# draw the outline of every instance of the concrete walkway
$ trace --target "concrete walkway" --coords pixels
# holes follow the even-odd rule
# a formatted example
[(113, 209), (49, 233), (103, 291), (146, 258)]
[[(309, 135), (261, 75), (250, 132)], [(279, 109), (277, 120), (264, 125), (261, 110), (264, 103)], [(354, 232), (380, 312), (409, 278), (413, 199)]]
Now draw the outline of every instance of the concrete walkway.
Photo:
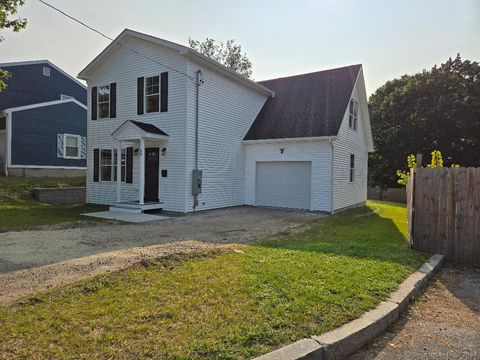
[(86, 213), (81, 215), (109, 220), (113, 220), (131, 223), (144, 223), (156, 221), (166, 220), (171, 217), (143, 213), (135, 214), (137, 213), (132, 213), (112, 211), (101, 211), (103, 212)]
[(372, 344), (352, 356), (350, 360), (376, 359), (389, 360), (411, 359), (416, 360), (437, 359), (441, 360), (454, 359), (476, 360), (480, 359), (480, 269), (458, 269), (451, 267), (445, 267), (439, 274), (419, 300), (414, 304), (408, 312), (392, 329), (381, 336)]

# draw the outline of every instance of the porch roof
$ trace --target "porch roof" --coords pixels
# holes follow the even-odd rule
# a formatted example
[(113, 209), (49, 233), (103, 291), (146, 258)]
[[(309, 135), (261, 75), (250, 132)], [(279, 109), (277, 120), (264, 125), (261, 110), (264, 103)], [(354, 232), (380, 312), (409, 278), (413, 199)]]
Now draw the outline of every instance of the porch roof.
[(152, 124), (131, 120), (127, 120), (120, 126), (110, 135), (117, 140), (134, 140), (143, 138), (144, 139), (149, 139), (168, 140), (169, 135), (160, 129), (156, 126)]

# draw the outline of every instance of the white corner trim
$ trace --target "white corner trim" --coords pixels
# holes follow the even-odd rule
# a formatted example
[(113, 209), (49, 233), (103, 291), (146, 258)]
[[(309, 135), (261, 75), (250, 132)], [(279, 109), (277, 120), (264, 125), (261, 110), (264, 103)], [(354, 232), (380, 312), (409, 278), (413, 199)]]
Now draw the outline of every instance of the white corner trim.
[(11, 113), (9, 112), (5, 112), (6, 116), (6, 157), (7, 161), (5, 163), (5, 173), (8, 177), (8, 167), (11, 166), (11, 148), (12, 134), (11, 117)]
[(33, 104), (17, 107), (6, 109), (4, 110), (7, 114), (13, 112), (27, 110), (42, 107), (50, 106), (68, 103), (72, 102), (86, 110), (87, 110), (87, 106), (86, 106), (77, 100), (72, 98), (72, 99), (57, 100), (46, 102)]
[(251, 144), (264, 144), (281, 143), (302, 142), (323, 141), (327, 141), (336, 140), (337, 136), (321, 136), (317, 137), (309, 137), (289, 138), (271, 139), (249, 140), (243, 140), (242, 143), (246, 145)]
[(48, 60), (44, 60), (22, 61), (18, 62), (2, 63), (0, 63), (0, 67), (24, 66), (26, 65), (45, 64), (54, 68), (61, 73), (85, 89), (87, 89), (86, 85), (81, 82), (77, 79), (63, 70), (59, 67)]
[(9, 168), (20, 168), (39, 169), (62, 169), (81, 170), (85, 170), (86, 168), (87, 167), (69, 166), (51, 166), (31, 165), (10, 165)]

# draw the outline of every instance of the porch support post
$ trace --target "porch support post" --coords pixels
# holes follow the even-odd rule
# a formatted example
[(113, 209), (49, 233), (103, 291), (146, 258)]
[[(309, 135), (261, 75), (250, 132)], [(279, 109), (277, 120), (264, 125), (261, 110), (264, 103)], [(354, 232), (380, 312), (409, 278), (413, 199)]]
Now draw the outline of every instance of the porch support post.
[(139, 204), (144, 204), (145, 182), (145, 143), (144, 138), (140, 138), (140, 168), (139, 175), (140, 179), (139, 180)]
[(116, 170), (117, 178), (116, 189), (117, 203), (120, 203), (121, 201), (121, 154), (122, 142), (118, 140), (117, 145), (117, 162), (116, 166), (117, 166)]

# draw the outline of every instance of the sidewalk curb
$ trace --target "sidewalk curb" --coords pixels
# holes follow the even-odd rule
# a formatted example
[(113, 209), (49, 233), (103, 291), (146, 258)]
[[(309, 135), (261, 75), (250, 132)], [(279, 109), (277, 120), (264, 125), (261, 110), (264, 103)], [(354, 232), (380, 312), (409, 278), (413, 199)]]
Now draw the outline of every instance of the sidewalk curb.
[(382, 302), (374, 309), (365, 313), (359, 318), (321, 335), (303, 339), (256, 358), (253, 360), (320, 360), (343, 359), (369, 342), (385, 331), (387, 327), (395, 322), (408, 307), (412, 300), (416, 297), (442, 265), (444, 259), (443, 255), (435, 254), (427, 260), (427, 262), (405, 280), (400, 286), (387, 300)]

